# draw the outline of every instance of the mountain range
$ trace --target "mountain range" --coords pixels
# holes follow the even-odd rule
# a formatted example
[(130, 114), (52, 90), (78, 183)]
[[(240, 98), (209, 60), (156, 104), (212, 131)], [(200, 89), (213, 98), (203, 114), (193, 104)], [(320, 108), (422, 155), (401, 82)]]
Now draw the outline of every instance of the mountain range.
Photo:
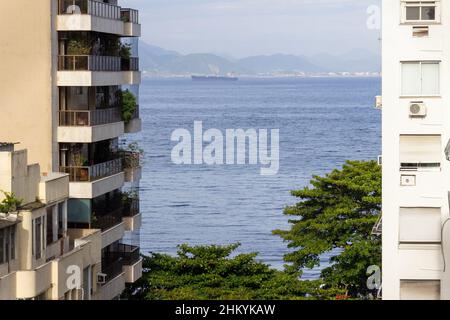
[(381, 72), (381, 59), (379, 55), (363, 50), (353, 50), (343, 55), (320, 54), (313, 56), (279, 54), (254, 56), (241, 59), (235, 59), (217, 54), (207, 53), (199, 53), (183, 55), (175, 51), (167, 50), (141, 41), (140, 46), (140, 58), (141, 68), (146, 74), (153, 75), (160, 75), (223, 74), (233, 73), (241, 75), (264, 75), (288, 73), (306, 73), (310, 74), (319, 73), (344, 72)]

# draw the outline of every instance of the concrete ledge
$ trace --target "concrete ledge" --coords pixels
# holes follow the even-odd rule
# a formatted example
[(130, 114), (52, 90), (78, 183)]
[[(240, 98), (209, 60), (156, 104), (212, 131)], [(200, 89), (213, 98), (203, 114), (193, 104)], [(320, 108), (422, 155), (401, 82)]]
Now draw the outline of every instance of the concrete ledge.
[(125, 231), (125, 223), (121, 223), (103, 232), (102, 233), (102, 248), (104, 248), (110, 245), (115, 242), (119, 241), (120, 240), (124, 237)]
[(124, 266), (125, 278), (126, 283), (130, 284), (135, 282), (141, 278), (142, 276), (143, 263), (143, 259), (141, 258), (138, 262), (133, 265), (129, 266)]
[(116, 138), (124, 134), (125, 131), (123, 122), (119, 122), (91, 127), (58, 127), (57, 133), (57, 138), (59, 143), (92, 143), (105, 140), (110, 139)]
[(125, 230), (131, 232), (136, 231), (141, 228), (142, 224), (142, 215), (141, 213), (131, 217), (124, 217), (123, 220), (125, 224)]
[(139, 118), (135, 119), (131, 119), (129, 123), (125, 124), (125, 133), (131, 134), (141, 132), (142, 130), (142, 120)]
[(125, 180), (125, 176), (123, 172), (114, 175), (92, 182), (71, 182), (69, 186), (70, 192), (70, 197), (77, 199), (92, 199), (109, 192), (114, 190), (119, 189), (124, 185)]

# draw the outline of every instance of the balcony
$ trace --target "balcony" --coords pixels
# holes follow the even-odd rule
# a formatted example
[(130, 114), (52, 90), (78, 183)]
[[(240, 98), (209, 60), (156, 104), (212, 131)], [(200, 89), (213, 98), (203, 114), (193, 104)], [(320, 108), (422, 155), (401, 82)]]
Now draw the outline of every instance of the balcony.
[(124, 176), (122, 164), (122, 159), (116, 159), (110, 161), (90, 166), (86, 166), (76, 167), (77, 166), (60, 167), (60, 171), (69, 175), (70, 183), (69, 190), (70, 188), (70, 197), (77, 199), (92, 199), (111, 191), (121, 188), (124, 183)]
[(58, 71), (63, 71), (121, 71), (121, 58), (113, 56), (106, 56), (84, 55), (60, 55), (58, 58)]
[(59, 112), (60, 118), (59, 122), (60, 126), (74, 127), (90, 127), (120, 122), (122, 121), (121, 117), (121, 113), (119, 108), (108, 108), (110, 109), (86, 110), (73, 110), (61, 111)]
[(107, 108), (109, 109), (86, 110), (67, 110), (59, 112), (58, 143), (92, 143), (118, 137), (124, 133), (124, 124), (121, 118), (121, 112), (119, 108)]
[(93, 182), (100, 179), (117, 174), (121, 173), (123, 169), (122, 163), (122, 159), (119, 158), (114, 160), (90, 166), (75, 167), (71, 166), (67, 167), (61, 167), (59, 171), (69, 175), (70, 182)]
[(142, 275), (142, 260), (140, 255), (140, 251), (139, 247), (128, 245), (123, 244), (119, 244), (116, 251), (106, 253), (102, 261), (102, 272), (108, 276), (106, 278), (108, 282), (112, 280), (124, 272), (125, 274), (125, 279), (126, 283), (133, 283), (139, 279)]
[(39, 186), (39, 199), (42, 203), (49, 204), (57, 202), (65, 199), (69, 197), (69, 193), (68, 186), (69, 179), (66, 174), (56, 173), (52, 173), (50, 174), (45, 174), (41, 179)]
[(136, 196), (134, 197), (125, 197), (123, 211), (123, 220), (125, 224), (125, 230), (133, 232), (141, 228), (142, 222), (142, 215), (140, 212), (140, 199)]
[(94, 229), (99, 229), (103, 231), (109, 230), (110, 229), (122, 223), (123, 215), (122, 217), (123, 212), (123, 208), (119, 207), (114, 211), (104, 215), (96, 215), (92, 217), (91, 228)]
[(139, 59), (134, 57), (130, 58), (123, 58), (116, 56), (79, 55), (60, 55), (58, 58), (58, 86), (64, 87), (77, 86), (100, 86), (131, 85), (140, 83)]
[(88, 0), (59, 0), (57, 23), (57, 31), (90, 31), (114, 34), (122, 36), (128, 36), (125, 32), (125, 27), (127, 24), (122, 18), (121, 8), (118, 6), (98, 1)]

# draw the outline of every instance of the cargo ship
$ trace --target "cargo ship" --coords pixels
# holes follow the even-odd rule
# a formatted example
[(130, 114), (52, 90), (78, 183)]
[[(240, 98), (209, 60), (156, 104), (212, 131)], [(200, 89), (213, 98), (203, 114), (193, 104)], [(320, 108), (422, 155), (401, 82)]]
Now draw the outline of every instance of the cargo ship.
[(195, 76), (193, 75), (191, 76), (193, 81), (238, 81), (239, 79), (238, 77), (232, 76)]

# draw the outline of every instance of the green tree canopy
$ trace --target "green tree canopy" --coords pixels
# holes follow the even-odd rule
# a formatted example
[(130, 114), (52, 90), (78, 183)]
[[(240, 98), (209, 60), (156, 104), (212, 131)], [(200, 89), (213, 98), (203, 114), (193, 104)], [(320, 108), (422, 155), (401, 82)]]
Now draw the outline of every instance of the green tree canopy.
[(365, 162), (355, 161), (348, 161), (341, 170), (335, 170), (323, 177), (315, 176), (311, 182), (312, 187), (308, 187), (301, 190), (292, 192), (293, 196), (300, 198), (300, 202), (293, 206), (287, 207), (284, 213), (289, 216), (298, 218), (290, 220), (292, 226), (290, 230), (277, 230), (273, 232), (288, 242), (293, 251), (285, 256), (285, 261), (290, 264), (285, 267), (289, 274), (299, 272), (305, 268), (312, 268), (320, 265), (320, 256), (326, 253), (334, 252), (337, 254), (331, 260), (332, 265), (324, 269), (321, 276), (327, 288), (344, 289), (350, 296), (367, 295), (369, 291), (366, 286), (366, 270), (371, 265), (381, 265), (381, 240), (379, 236), (372, 235), (372, 230), (380, 216), (381, 208), (381, 167), (374, 161)]
[(298, 274), (290, 274), (272, 269), (267, 265), (256, 260), (257, 253), (245, 254), (234, 254), (239, 244), (224, 246), (201, 246), (193, 247), (186, 245), (180, 245), (177, 257), (161, 254), (152, 254), (144, 259), (144, 277), (126, 291), (126, 298), (133, 299), (160, 300), (257, 300), (282, 299), (322, 299), (333, 298), (342, 291), (327, 291), (320, 288), (321, 281), (301, 281)]

